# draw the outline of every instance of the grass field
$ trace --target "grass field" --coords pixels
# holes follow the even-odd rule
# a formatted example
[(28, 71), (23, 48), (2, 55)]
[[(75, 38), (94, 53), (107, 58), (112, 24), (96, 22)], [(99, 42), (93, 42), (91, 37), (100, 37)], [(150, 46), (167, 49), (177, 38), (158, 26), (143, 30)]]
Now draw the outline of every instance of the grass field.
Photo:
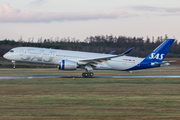
[[(4, 69), (0, 69), (0, 77), (3, 76), (3, 77), (8, 76), (6, 77), (15, 76), (81, 76), (84, 71), (83, 70), (71, 71), (61, 71), (56, 69), (58, 68), (41, 68), (37, 69), (27, 68), (20, 68), (14, 69), (10, 68)], [(162, 68), (157, 68), (140, 71), (134, 71), (131, 73), (127, 73), (124, 71), (93, 71), (95, 76), (110, 76), (128, 75), (132, 76), (137, 75), (170, 75), (180, 75), (180, 67), (160, 67)], [(169, 71), (166, 71), (167, 70)]]
[[(23, 119), (35, 120), (46, 119), (98, 119), (102, 120), (111, 119), (142, 119), (146, 120), (155, 119), (180, 119), (180, 79), (175, 78), (173, 79), (155, 78), (157, 79), (126, 79), (96, 78), (62, 78), (58, 79), (26, 79), (0, 80), (0, 119), (4, 120)], [(55, 69), (45, 68), (47, 69), (0, 69), (0, 76), (50, 76), (80, 76), (83, 71), (67, 72), (62, 72)], [(95, 71), (95, 75), (167, 75), (180, 75), (180, 67), (165, 67), (167, 68), (149, 69), (154, 71), (135, 71), (131, 74), (125, 72), (113, 71)], [(155, 71), (157, 70), (178, 70), (176, 71)]]

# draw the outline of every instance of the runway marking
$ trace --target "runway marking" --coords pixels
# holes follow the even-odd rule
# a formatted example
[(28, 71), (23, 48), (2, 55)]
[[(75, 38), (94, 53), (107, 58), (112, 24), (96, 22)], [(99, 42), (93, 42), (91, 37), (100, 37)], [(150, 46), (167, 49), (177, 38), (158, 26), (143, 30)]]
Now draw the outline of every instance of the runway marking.
[[(52, 78), (50, 79), (57, 78), (85, 78), (81, 76), (28, 76), (26, 77), (0, 77), (0, 79), (47, 79), (50, 78), (48, 79)], [(95, 76), (91, 78), (180, 78), (180, 76), (176, 75), (178, 76)]]

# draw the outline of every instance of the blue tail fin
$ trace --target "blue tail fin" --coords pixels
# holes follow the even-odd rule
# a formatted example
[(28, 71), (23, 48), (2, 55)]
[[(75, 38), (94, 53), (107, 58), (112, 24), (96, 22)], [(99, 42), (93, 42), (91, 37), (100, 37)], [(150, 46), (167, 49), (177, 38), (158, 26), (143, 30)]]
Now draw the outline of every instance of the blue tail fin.
[(151, 53), (145, 58), (145, 61), (152, 62), (156, 62), (161, 63), (163, 61), (172, 45), (174, 43), (175, 39), (168, 39), (159, 46)]

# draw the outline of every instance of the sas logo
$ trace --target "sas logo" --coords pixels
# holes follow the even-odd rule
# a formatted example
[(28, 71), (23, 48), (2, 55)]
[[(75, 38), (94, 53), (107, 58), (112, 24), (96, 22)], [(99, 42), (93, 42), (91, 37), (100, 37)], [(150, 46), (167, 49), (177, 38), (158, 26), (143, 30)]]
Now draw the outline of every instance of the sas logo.
[(155, 55), (155, 53), (153, 53), (152, 52), (151, 57), (148, 58), (152, 59), (163, 60), (164, 59), (164, 55), (166, 54), (159, 54), (159, 53)]

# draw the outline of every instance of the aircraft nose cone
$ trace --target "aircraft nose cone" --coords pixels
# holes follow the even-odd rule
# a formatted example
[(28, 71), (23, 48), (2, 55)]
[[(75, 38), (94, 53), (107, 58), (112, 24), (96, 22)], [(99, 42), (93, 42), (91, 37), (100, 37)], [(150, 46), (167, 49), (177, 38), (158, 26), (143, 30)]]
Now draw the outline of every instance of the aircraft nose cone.
[(7, 54), (4, 54), (3, 56), (6, 60), (7, 58)]

